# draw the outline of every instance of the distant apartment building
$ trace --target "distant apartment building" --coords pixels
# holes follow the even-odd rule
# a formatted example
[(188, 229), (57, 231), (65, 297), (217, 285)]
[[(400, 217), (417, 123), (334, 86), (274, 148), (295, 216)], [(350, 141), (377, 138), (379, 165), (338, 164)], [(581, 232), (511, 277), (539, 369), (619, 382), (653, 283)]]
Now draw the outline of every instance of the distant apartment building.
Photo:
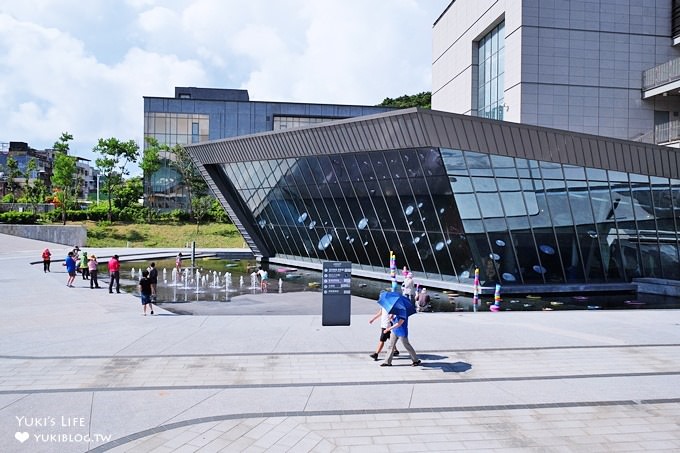
[(680, 138), (680, 6), (679, 0), (580, 0), (558, 1), (528, 0), (453, 0), (435, 23), (433, 29), (433, 66), (432, 109), (611, 137), (660, 144), (677, 143)]
[[(17, 162), (18, 170), (24, 175), (15, 181), (19, 187), (23, 187), (29, 180), (37, 179), (42, 180), (47, 188), (51, 191), (51, 178), (55, 151), (51, 149), (38, 150), (32, 148), (25, 142), (13, 141), (0, 143), (0, 182), (2, 183), (0, 192), (3, 196), (7, 193), (8, 183), (7, 161), (10, 157)], [(75, 155), (77, 177), (79, 181), (78, 197), (87, 201), (90, 194), (97, 190), (97, 170), (90, 165), (90, 160)], [(37, 168), (26, 175), (31, 159), (35, 160)]]
[[(206, 141), (278, 130), (284, 130), (316, 124), (322, 122), (389, 111), (393, 108), (373, 106), (262, 101), (251, 101), (247, 90), (187, 87), (176, 87), (174, 98), (144, 97), (144, 137), (155, 137), (160, 143), (172, 146), (176, 144), (187, 145)], [(171, 156), (163, 156), (163, 167), (150, 178), (152, 195), (146, 200), (146, 205), (160, 209), (187, 208), (187, 193), (180, 176), (170, 163)]]

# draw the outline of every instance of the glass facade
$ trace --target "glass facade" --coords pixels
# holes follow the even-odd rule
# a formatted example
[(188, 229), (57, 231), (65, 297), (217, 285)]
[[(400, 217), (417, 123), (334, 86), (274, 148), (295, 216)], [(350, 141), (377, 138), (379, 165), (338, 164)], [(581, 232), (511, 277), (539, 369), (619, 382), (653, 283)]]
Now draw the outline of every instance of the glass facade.
[[(283, 130), (335, 120), (390, 111), (392, 107), (345, 105), (266, 102), (250, 101), (246, 90), (219, 89), (188, 87), (176, 87), (174, 98), (144, 97), (144, 137), (155, 137), (161, 145), (191, 145), (207, 141), (277, 130)], [(173, 169), (168, 160), (171, 156), (161, 156), (166, 158), (161, 169), (149, 178), (152, 186), (152, 195), (146, 199), (146, 205), (160, 210), (188, 209), (187, 192), (180, 175)]]
[(297, 127), (307, 126), (320, 123), (336, 120), (341, 118), (308, 117), (304, 117), (286, 116), (275, 115), (273, 119), (273, 130), (284, 130)]
[[(155, 137), (159, 143), (166, 144), (171, 147), (177, 144), (186, 145), (208, 140), (209, 132), (209, 115), (199, 114), (168, 113), (146, 112), (144, 119), (144, 137)], [(161, 153), (162, 167), (150, 177), (151, 193), (146, 202), (149, 206), (162, 209), (184, 209), (187, 204), (187, 194), (180, 175), (171, 165), (172, 154)]]
[(442, 149), (442, 154), (457, 205), (462, 207), (461, 216), (467, 238), (476, 262), (481, 262), (486, 281), (496, 281), (504, 284), (523, 283), (625, 282), (637, 277), (680, 278), (676, 220), (680, 207), (680, 181), (643, 175), (457, 150)]
[(248, 212), (261, 238), (276, 256), (301, 261), (346, 260), (365, 270), (385, 272), (391, 250), (420, 278), (469, 284), (478, 266), (485, 284), (498, 282), (504, 285), (606, 282), (625, 282), (637, 277), (680, 278), (676, 217), (680, 209), (680, 181), (663, 178), (444, 148), (415, 148), (221, 164), (217, 167), (243, 212)]
[(478, 70), (477, 116), (501, 120), (503, 119), (504, 105), (504, 77), (505, 67), (504, 63), (505, 43), (505, 35), (504, 22), (502, 22), (481, 39), (478, 43), (477, 54)]
[(144, 119), (144, 137), (155, 137), (159, 143), (167, 144), (171, 147), (177, 144), (185, 145), (208, 140), (209, 134), (209, 116), (202, 114), (166, 113), (150, 112), (146, 112)]

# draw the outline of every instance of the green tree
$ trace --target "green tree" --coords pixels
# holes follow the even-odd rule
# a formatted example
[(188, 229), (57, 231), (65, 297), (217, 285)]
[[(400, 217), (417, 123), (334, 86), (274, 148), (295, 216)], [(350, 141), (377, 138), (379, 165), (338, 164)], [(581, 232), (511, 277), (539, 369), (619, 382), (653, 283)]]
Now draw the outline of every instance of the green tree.
[(27, 185), (26, 189), (25, 196), (28, 202), (32, 205), (32, 209), (35, 214), (37, 209), (37, 205), (45, 202), (45, 198), (47, 194), (47, 187), (42, 179), (35, 179)]
[(139, 157), (139, 146), (132, 140), (123, 142), (113, 137), (108, 139), (99, 139), (97, 145), (93, 148), (93, 152), (101, 155), (101, 158), (96, 159), (96, 166), (99, 171), (105, 178), (105, 182), (108, 201), (108, 220), (112, 221), (112, 196), (117, 196), (117, 192), (124, 182), (124, 176), (129, 175), (127, 164), (136, 163)]
[(55, 155), (54, 157), (51, 181), (57, 199), (59, 200), (62, 213), (62, 221), (65, 226), (66, 222), (67, 206), (70, 199), (70, 194), (75, 191), (76, 185), (76, 174), (77, 170), (75, 157), (68, 155), (69, 149), (69, 141), (73, 140), (73, 136), (65, 131), (54, 145)]
[(379, 106), (383, 106), (401, 108), (405, 108), (416, 107), (426, 109), (431, 109), (431, 92), (422, 92), (414, 95), (404, 95), (394, 99), (390, 98), (385, 98)]
[[(171, 159), (171, 165), (178, 173), (181, 176), (183, 184), (187, 187), (189, 201), (196, 197), (200, 197), (208, 195), (208, 186), (196, 167), (187, 150), (182, 145), (178, 144), (173, 147), (170, 150), (173, 155), (174, 159)], [(189, 209), (193, 210), (192, 202)]]
[(17, 185), (16, 179), (22, 177), (23, 175), (19, 168), (18, 161), (11, 156), (7, 158), (6, 165), (6, 173), (8, 187), (12, 195), (15, 196), (15, 193)]
[[(142, 158), (139, 165), (143, 173), (144, 180), (143, 189), (145, 200), (149, 200), (149, 198), (153, 193), (153, 183), (152, 179), (154, 174), (161, 168), (161, 152), (169, 152), (170, 148), (167, 144), (161, 145), (155, 137), (144, 137), (147, 145), (143, 152)], [(151, 203), (144, 203), (148, 209), (148, 221), (151, 222), (152, 218), (152, 214)]]
[(212, 207), (213, 198), (209, 196), (199, 196), (191, 199), (192, 215), (196, 222), (196, 233), (198, 233), (200, 224), (203, 219), (210, 211)]
[(139, 204), (139, 200), (143, 198), (143, 185), (141, 176), (136, 176), (125, 180), (118, 190), (116, 198), (114, 202), (115, 207), (122, 209), (129, 207), (137, 206)]

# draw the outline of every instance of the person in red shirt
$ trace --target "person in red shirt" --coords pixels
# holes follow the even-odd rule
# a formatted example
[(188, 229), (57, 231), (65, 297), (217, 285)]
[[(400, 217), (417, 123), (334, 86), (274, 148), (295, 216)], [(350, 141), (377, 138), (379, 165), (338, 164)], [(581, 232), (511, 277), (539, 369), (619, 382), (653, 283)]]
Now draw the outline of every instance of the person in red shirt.
[(47, 247), (42, 253), (43, 264), (44, 269), (44, 273), (50, 272), (51, 254), (50, 250)]
[(118, 255), (114, 255), (108, 262), (108, 268), (110, 280), (109, 281), (109, 293), (112, 293), (113, 285), (115, 280), (116, 286), (116, 292), (120, 294), (120, 266), (119, 259)]

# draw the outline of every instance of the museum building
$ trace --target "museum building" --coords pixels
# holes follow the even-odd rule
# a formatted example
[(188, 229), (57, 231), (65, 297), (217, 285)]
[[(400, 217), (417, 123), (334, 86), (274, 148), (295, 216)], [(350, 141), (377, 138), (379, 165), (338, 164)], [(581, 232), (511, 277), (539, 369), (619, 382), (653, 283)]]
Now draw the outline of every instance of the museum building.
[(677, 213), (680, 209), (680, 153), (669, 147), (437, 111), (414, 108), (296, 128), (187, 145), (188, 152), (256, 256), (264, 262), (318, 269), (328, 260), (353, 262), (353, 275), (388, 280), (390, 252), (395, 253), (398, 267), (406, 266), (420, 283), (429, 287), (471, 292), (475, 269), (479, 269), (484, 287), (502, 284), (504, 292), (552, 292), (632, 290), (634, 278), (680, 279)]

